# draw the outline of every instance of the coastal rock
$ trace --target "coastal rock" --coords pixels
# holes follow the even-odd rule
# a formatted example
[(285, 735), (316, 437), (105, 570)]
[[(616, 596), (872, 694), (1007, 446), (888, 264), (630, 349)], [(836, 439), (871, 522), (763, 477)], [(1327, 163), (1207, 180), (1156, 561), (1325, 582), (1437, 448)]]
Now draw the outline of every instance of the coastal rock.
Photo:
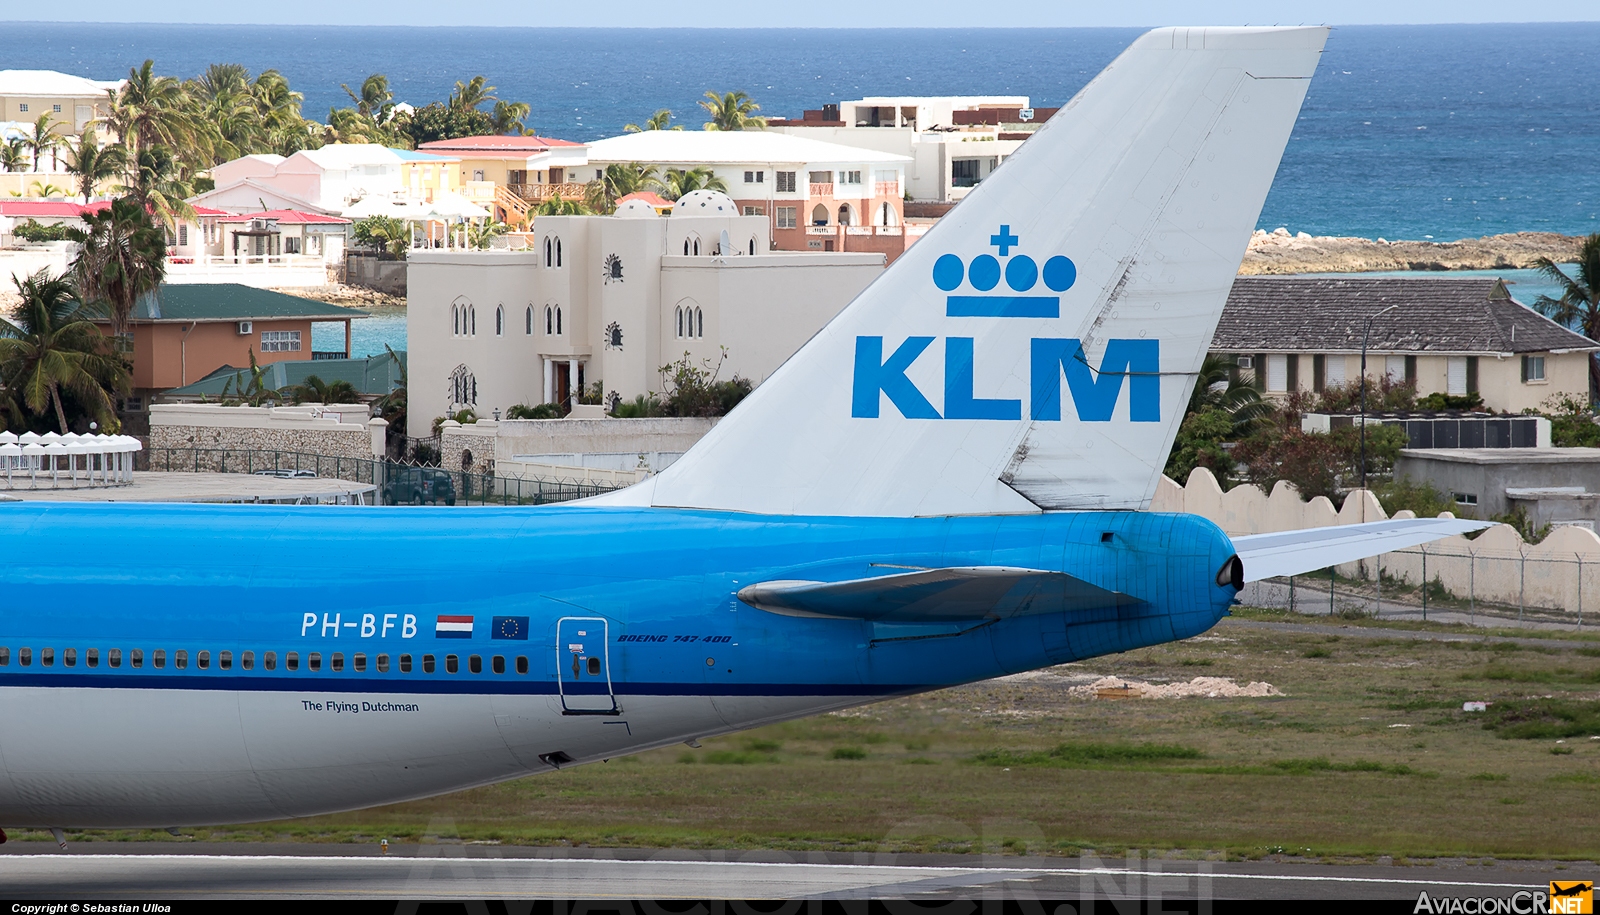
[(1547, 257), (1557, 262), (1573, 260), (1583, 239), (1554, 233), (1513, 233), (1450, 242), (1373, 240), (1353, 237), (1311, 236), (1303, 232), (1292, 235), (1283, 227), (1270, 232), (1259, 230), (1253, 234), (1239, 271), (1240, 275), (1272, 275), (1314, 273), (1349, 273), (1383, 271), (1438, 271), (1480, 269), (1516, 269), (1534, 267), (1538, 258)]

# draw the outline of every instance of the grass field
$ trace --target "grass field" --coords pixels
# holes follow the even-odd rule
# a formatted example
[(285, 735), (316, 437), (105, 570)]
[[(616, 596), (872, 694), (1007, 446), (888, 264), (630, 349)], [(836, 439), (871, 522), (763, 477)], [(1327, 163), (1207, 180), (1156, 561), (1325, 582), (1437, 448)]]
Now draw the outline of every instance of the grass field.
[[(1578, 638), (1564, 648), (1522, 647), (1505, 641), (1468, 644), (1254, 628), (1227, 620), (1201, 638), (705, 741), (701, 750), (678, 747), (424, 801), (289, 823), (193, 832), (197, 838), (375, 842), (447, 839), (526, 844), (853, 851), (943, 851), (1119, 854), (1133, 848), (1253, 857), (1282, 852), (1341, 858), (1457, 856), (1593, 858), (1600, 854), (1594, 807), (1600, 784), (1600, 676), (1600, 646)], [(1104, 674), (1167, 682), (1210, 676), (1270, 682), (1284, 697), (1103, 700), (1068, 696), (1067, 687)], [(1319, 625), (1323, 620), (1266, 611), (1242, 611), (1240, 617)], [(1463, 713), (1464, 700), (1493, 701), (1488, 713)]]

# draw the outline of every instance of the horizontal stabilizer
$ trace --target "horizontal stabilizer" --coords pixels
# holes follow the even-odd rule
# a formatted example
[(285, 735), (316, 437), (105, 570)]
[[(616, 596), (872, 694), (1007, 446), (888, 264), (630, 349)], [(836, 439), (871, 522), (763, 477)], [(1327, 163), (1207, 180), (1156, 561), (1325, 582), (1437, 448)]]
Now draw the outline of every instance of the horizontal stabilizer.
[(1398, 550), (1421, 545), (1449, 536), (1481, 530), (1491, 526), (1489, 522), (1440, 518), (1432, 519), (1416, 518), (1383, 521), (1236, 537), (1232, 541), (1243, 564), (1245, 582), (1301, 574)]
[(1094, 608), (1106, 608), (1138, 603), (1137, 599), (1058, 572), (1021, 568), (988, 566), (934, 569), (838, 582), (796, 581), (770, 581), (747, 586), (738, 592), (739, 599), (753, 607), (786, 616), (849, 619), (884, 622), (950, 622), (975, 621)]

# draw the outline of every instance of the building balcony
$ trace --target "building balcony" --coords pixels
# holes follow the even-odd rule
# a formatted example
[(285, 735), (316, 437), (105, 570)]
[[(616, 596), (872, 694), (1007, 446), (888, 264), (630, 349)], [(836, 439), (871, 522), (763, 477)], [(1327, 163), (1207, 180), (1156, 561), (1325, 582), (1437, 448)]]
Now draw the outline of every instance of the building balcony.
[(833, 237), (838, 234), (838, 226), (832, 225), (810, 225), (806, 227), (806, 235), (825, 236)]
[(874, 189), (876, 197), (897, 198), (901, 197), (900, 186), (898, 182), (883, 182), (875, 182)]
[(809, 183), (809, 196), (814, 197), (832, 197), (834, 193), (834, 184), (830, 183)]
[(567, 182), (569, 183), (539, 184), (518, 183), (505, 185), (506, 189), (515, 195), (531, 203), (537, 203), (559, 196), (564, 200), (582, 200), (587, 190), (587, 184)]

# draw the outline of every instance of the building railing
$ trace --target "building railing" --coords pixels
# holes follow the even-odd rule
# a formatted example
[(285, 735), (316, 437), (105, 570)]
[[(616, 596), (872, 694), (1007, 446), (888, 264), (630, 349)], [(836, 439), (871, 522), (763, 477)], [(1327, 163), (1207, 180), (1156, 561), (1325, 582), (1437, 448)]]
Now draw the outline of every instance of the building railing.
[(875, 183), (874, 188), (876, 197), (900, 198), (901, 194), (899, 182), (886, 182), (880, 181)]
[(322, 360), (342, 360), (348, 358), (348, 353), (342, 351), (312, 351), (311, 357), (313, 361)]
[(832, 197), (834, 193), (834, 183), (818, 183), (814, 182), (809, 184), (809, 196), (816, 197), (821, 196), (828, 197)]
[(491, 469), (485, 472), (454, 471), (420, 463), (295, 452), (216, 448), (156, 448), (142, 454), (139, 470), (166, 472), (211, 472), (331, 478), (376, 486), (380, 504), (448, 505), (540, 505), (589, 497), (621, 487), (594, 481), (553, 477), (499, 478)]
[(218, 255), (178, 255), (167, 258), (168, 271), (185, 272), (246, 267), (270, 267), (301, 268), (320, 267), (324, 265), (323, 256), (315, 254), (249, 255), (241, 253)]
[(564, 200), (582, 200), (587, 190), (587, 184), (567, 182), (550, 184), (519, 183), (503, 185), (507, 190), (526, 201), (538, 203), (559, 195)]
[(838, 227), (833, 225), (808, 225), (806, 228), (806, 234), (810, 235), (827, 236), (834, 236), (838, 234)]

